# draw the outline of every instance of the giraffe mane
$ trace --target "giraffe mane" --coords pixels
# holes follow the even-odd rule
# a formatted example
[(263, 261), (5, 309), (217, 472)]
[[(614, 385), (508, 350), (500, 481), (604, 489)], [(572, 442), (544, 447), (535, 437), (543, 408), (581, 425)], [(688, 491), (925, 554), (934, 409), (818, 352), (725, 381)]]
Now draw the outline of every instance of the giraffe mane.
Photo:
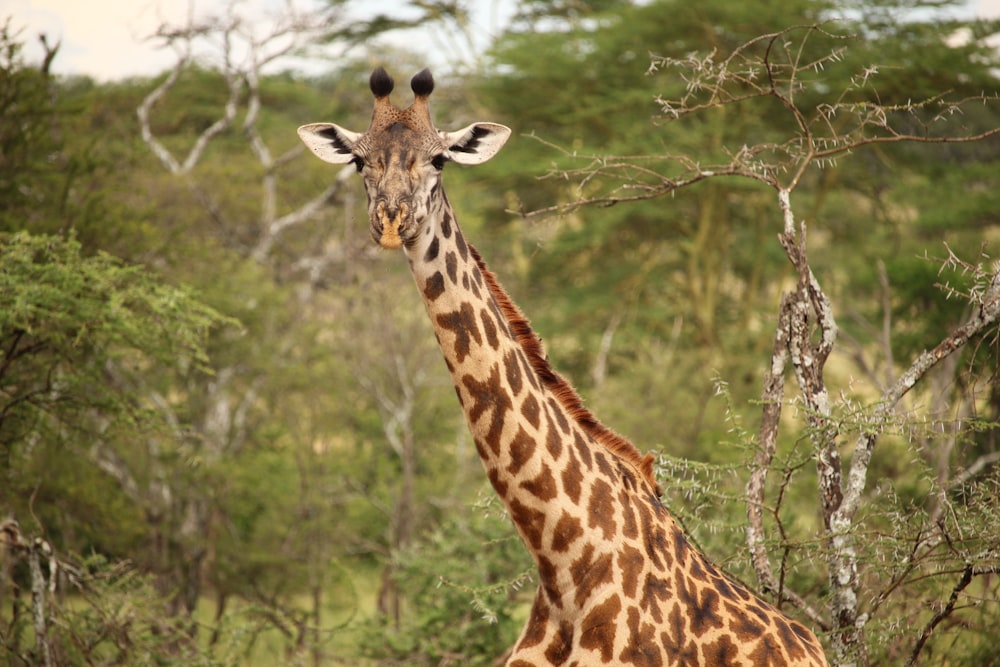
[(516, 340), (524, 351), (532, 368), (544, 386), (552, 392), (573, 420), (598, 442), (619, 458), (634, 466), (654, 487), (658, 496), (663, 494), (653, 472), (653, 454), (643, 455), (629, 440), (602, 424), (584, 404), (579, 395), (569, 382), (553, 368), (546, 355), (541, 340), (531, 327), (528, 320), (501, 286), (495, 276), (488, 268), (475, 247), (467, 243), (468, 247), (482, 274), (490, 292), (496, 301)]

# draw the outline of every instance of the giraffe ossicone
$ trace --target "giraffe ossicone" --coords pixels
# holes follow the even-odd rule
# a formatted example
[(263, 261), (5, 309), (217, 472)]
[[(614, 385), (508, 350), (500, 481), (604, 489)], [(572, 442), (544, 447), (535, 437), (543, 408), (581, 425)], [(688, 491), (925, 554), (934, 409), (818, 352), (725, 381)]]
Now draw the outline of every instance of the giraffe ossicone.
[(661, 502), (651, 459), (598, 421), (568, 382), (552, 368), (536, 333), (460, 230), (442, 184), (442, 171), (447, 161), (474, 166), (494, 157), (510, 136), (509, 128), (495, 123), (478, 122), (451, 133), (434, 128), (427, 103), (435, 82), (427, 69), (412, 78), (413, 103), (404, 110), (390, 103), (394, 80), (379, 67), (368, 81), (375, 100), (369, 129), (361, 134), (329, 122), (301, 126), (297, 133), (317, 157), (334, 164), (355, 164), (367, 190), (371, 236), (383, 248), (403, 250), (432, 324), (485, 471), (536, 564), (540, 583), (528, 620), (506, 663), (510, 667), (573, 665), (817, 667), (827, 664), (820, 643), (812, 632), (722, 573), (691, 545)]

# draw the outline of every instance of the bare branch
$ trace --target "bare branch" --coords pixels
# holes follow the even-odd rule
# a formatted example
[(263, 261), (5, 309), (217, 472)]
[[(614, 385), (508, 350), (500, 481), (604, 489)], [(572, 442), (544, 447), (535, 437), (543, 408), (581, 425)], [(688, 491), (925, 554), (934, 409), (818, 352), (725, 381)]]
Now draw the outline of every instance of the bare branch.
[[(177, 61), (165, 80), (145, 97), (137, 110), (143, 140), (170, 173), (182, 177), (212, 217), (221, 221), (222, 215), (213, 196), (191, 176), (211, 142), (234, 126), (241, 109), (245, 112), (241, 129), (246, 138), (249, 151), (261, 166), (259, 230), (261, 234), (249, 251), (249, 256), (264, 262), (279, 236), (289, 229), (313, 219), (336, 192), (339, 180), (321, 194), (292, 211), (281, 215), (278, 210), (279, 169), (302, 152), (301, 146), (285, 152), (276, 159), (258, 129), (261, 110), (260, 81), (264, 68), (291, 54), (335, 24), (338, 17), (335, 6), (322, 11), (303, 12), (287, 1), (276, 14), (261, 22), (244, 16), (244, 9), (234, 0), (223, 14), (197, 19), (192, 15), (180, 26), (162, 24), (152, 37), (178, 53)], [(227, 97), (216, 120), (201, 132), (182, 156), (175, 155), (155, 134), (151, 118), (153, 107), (168, 94), (195, 59), (194, 52), (200, 48), (203, 54), (199, 59), (209, 61), (226, 83)]]
[(924, 628), (914, 646), (906, 663), (907, 667), (914, 665), (921, 651), (935, 628), (953, 612), (959, 596), (972, 581), (973, 575), (973, 566), (969, 564), (964, 567), (962, 575), (953, 588), (948, 601), (945, 606), (934, 615)]
[(623, 313), (619, 311), (613, 314), (606, 327), (601, 339), (592, 369), (591, 374), (592, 380), (595, 387), (601, 386), (606, 378), (607, 370), (607, 362), (610, 352), (613, 339), (615, 334), (623, 319)]
[(783, 401), (784, 375), (788, 359), (787, 342), (790, 326), (788, 319), (789, 308), (787, 304), (789, 297), (787, 293), (782, 300), (769, 369), (765, 374), (762, 401), (763, 405), (756, 452), (746, 488), (748, 525), (746, 538), (753, 566), (759, 580), (768, 591), (777, 591), (777, 582), (772, 570), (765, 546), (765, 533), (763, 523), (763, 510), (766, 504), (765, 499), (766, 477), (774, 459)]
[(151, 130), (149, 114), (153, 106), (158, 101), (174, 86), (189, 62), (190, 54), (183, 54), (178, 60), (166, 79), (145, 97), (137, 110), (137, 115), (139, 120), (142, 139), (170, 173), (177, 174), (181, 173), (181, 166), (170, 151), (159, 141)]
[(948, 481), (947, 489), (950, 490), (965, 484), (978, 475), (985, 469), (1000, 461), (1000, 452), (992, 452), (980, 456)]
[(859, 507), (866, 482), (869, 463), (875, 442), (886, 426), (894, 406), (928, 371), (942, 360), (961, 349), (968, 341), (994, 323), (1000, 314), (1000, 265), (993, 267), (987, 289), (983, 292), (979, 306), (966, 322), (931, 349), (920, 354), (889, 388), (875, 406), (871, 420), (858, 439), (851, 465), (844, 501), (838, 512), (838, 519), (850, 521)]

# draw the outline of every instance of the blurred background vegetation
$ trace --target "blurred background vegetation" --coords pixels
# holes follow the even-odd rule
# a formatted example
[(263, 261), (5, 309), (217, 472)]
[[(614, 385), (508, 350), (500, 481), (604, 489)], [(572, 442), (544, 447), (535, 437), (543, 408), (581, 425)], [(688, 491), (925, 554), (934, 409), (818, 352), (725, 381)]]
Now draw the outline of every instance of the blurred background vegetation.
[[(474, 170), (447, 169), (448, 192), (464, 228), (544, 339), (550, 355), (602, 420), (660, 458), (665, 500), (699, 546), (733, 575), (755, 584), (744, 540), (746, 486), (781, 296), (797, 279), (776, 238), (783, 224), (771, 190), (747, 180), (712, 179), (658, 198), (607, 207), (571, 205), (608, 184), (601, 173), (585, 184), (569, 175), (587, 156), (683, 156), (708, 165), (745, 145), (786, 141), (795, 130), (773, 101), (720, 108), (667, 123), (656, 100), (683, 95), (685, 82), (677, 69), (650, 68), (652, 58), (728, 52), (758, 35), (821, 22), (829, 33), (801, 43), (804, 61), (845, 46), (836, 63), (814, 72), (799, 98), (806, 107), (828, 103), (876, 64), (868, 90), (888, 109), (943, 95), (997, 97), (997, 23), (968, 19), (956, 4), (918, 0), (747, 2), (531, 0), (480, 53), (468, 48), (468, 2), (411, 2), (409, 19), (344, 23), (351, 2), (334, 2), (302, 42), (356, 45), (322, 74), (305, 76), (273, 62), (267, 73), (191, 58), (159, 76), (108, 82), (56, 75), (23, 57), (24, 35), (7, 19), (0, 38), (0, 516), (0, 661), (12, 664), (206, 664), (490, 665), (515, 641), (534, 589), (531, 562), (490, 493), (405, 262), (370, 245), (361, 184), (304, 154), (294, 129), (305, 122), (332, 121), (362, 131), (371, 109), (366, 74), (379, 63), (403, 81), (424, 65), (422, 52), (376, 47), (385, 31), (427, 24), (455, 44), (431, 104), (439, 127), (452, 129), (477, 119), (505, 123), (515, 132), (498, 158)], [(969, 316), (973, 276), (948, 256), (976, 264), (1000, 245), (1000, 137), (970, 143), (880, 143), (809, 170), (795, 193), (797, 214), (808, 223), (811, 266), (832, 301), (842, 331), (825, 376), (838, 411), (847, 459), (866, 410), (920, 351), (932, 347)], [(957, 598), (920, 647), (920, 665), (1000, 665), (996, 640), (1000, 552), (998, 331), (995, 325), (934, 371), (906, 398), (875, 452), (857, 534), (870, 663), (902, 664), (955, 589)], [(768, 547), (798, 591), (822, 609), (828, 593), (806, 420), (802, 407), (783, 416), (773, 487), (784, 495)], [(1000, 127), (996, 102), (969, 106), (951, 131), (968, 136)], [(929, 531), (946, 522), (959, 536), (913, 558)], [(980, 568), (972, 585), (955, 588), (968, 562)], [(204, 25), (200, 36), (226, 32), (222, 21)], [(42, 625), (34, 614), (41, 591), (46, 603)]]

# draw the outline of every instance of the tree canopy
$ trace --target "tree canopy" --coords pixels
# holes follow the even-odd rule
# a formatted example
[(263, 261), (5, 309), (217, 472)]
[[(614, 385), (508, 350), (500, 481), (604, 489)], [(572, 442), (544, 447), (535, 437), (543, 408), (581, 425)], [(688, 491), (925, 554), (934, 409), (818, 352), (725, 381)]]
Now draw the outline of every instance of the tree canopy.
[[(369, 244), (363, 193), (350, 167), (342, 174), (305, 156), (294, 128), (321, 119), (360, 129), (369, 119), (371, 52), (348, 50), (391, 29), (432, 25), (462, 63), (440, 79), (431, 108), (442, 129), (484, 119), (512, 126), (515, 135), (498, 158), (473, 171), (447, 167), (448, 192), (464, 228), (542, 337), (554, 366), (572, 380), (600, 420), (655, 454), (665, 502), (696, 544), (724, 568), (818, 631), (834, 664), (991, 664), (997, 660), (1000, 478), (996, 243), (1000, 242), (1000, 111), (995, 22), (966, 19), (951, 3), (798, 1), (782, 4), (533, 0), (476, 56), (468, 2), (412, 2), (412, 20), (346, 24), (343, 1), (258, 34), (249, 58), (234, 58), (240, 16), (160, 29), (159, 38), (178, 55), (176, 66), (155, 77), (105, 83), (53, 76), (47, 64), (24, 62), (21, 38), (6, 22), (0, 36), (0, 566), (0, 645), (11, 664), (143, 663), (155, 657), (164, 664), (492, 664), (515, 640), (535, 584), (530, 560), (488, 490), (428, 323), (403, 264)], [(341, 44), (347, 53), (319, 77), (262, 68), (316, 43)], [(380, 53), (388, 69), (420, 69), (424, 54), (389, 49)], [(223, 50), (199, 61), (194, 43)]]

